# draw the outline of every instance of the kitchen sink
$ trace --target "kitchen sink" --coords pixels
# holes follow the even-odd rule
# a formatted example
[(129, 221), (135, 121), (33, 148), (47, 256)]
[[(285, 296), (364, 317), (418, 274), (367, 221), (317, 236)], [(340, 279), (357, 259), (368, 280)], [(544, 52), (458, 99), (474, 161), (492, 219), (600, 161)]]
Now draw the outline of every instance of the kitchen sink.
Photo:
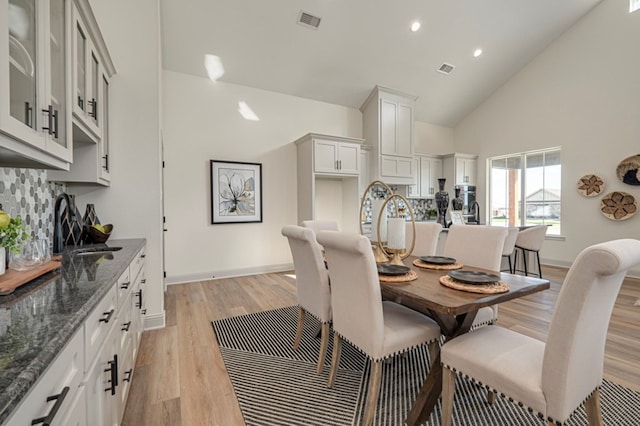
[(69, 254), (72, 256), (79, 256), (94, 255), (104, 253), (110, 253), (121, 250), (123, 248), (118, 246), (113, 246), (109, 247), (105, 246), (103, 247), (90, 247), (80, 248), (72, 250)]

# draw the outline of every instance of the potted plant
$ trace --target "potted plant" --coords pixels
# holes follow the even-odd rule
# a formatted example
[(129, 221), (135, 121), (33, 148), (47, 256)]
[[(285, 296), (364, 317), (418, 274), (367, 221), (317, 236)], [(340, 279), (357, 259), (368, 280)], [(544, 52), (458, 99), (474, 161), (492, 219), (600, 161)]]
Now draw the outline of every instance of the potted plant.
[(427, 213), (428, 219), (436, 219), (437, 215), (437, 211), (435, 208), (431, 208), (427, 210)]
[(23, 241), (30, 237), (26, 228), (22, 226), (22, 221), (21, 216), (11, 217), (5, 212), (1, 210), (2, 206), (0, 204), (0, 275), (4, 274), (6, 269), (7, 255), (9, 251), (16, 253), (20, 253)]

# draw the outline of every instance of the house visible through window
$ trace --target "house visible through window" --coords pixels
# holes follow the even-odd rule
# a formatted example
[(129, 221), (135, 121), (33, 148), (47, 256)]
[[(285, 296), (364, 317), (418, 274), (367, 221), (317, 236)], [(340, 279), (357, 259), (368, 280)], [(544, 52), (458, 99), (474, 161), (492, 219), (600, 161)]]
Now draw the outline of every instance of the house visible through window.
[(629, 12), (631, 13), (639, 9), (640, 9), (640, 0), (630, 0), (630, 8)]
[(561, 228), (561, 153), (559, 147), (547, 150), (515, 154), (505, 156), (490, 158), (490, 186), (489, 195), (491, 208), (489, 222), (492, 226), (505, 226), (512, 227), (544, 224), (550, 226), (546, 234), (559, 236)]

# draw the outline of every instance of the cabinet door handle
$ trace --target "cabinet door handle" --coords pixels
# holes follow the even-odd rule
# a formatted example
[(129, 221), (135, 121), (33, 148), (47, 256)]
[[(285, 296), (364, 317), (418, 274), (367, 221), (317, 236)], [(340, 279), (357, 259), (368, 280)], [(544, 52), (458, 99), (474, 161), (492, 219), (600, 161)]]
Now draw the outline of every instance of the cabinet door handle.
[(146, 254), (142, 254), (140, 257), (144, 259), (145, 257), (146, 259)]
[(125, 282), (124, 284), (123, 282), (120, 288), (123, 289), (128, 289), (128, 288), (130, 284), (130, 282)]
[(113, 309), (112, 308), (109, 312), (105, 312), (102, 314), (106, 316), (102, 318), (98, 321), (100, 322), (104, 322), (105, 324), (109, 322), (115, 310)]
[(116, 388), (118, 384), (118, 363), (117, 354), (114, 354), (114, 358), (113, 361), (108, 361), (109, 367), (103, 371), (106, 372), (110, 372), (110, 379), (107, 381), (112, 385), (105, 389), (105, 392), (109, 392), (113, 395), (115, 395)]
[(143, 304), (143, 293), (141, 288), (136, 294), (137, 295), (139, 299), (137, 304), (136, 307), (141, 308), (142, 308)]
[(48, 134), (51, 135), (53, 134), (53, 122), (52, 107), (53, 106), (49, 105), (48, 109), (43, 109), (42, 112), (43, 113), (47, 114), (47, 127), (42, 126), (42, 130), (47, 131)]
[(109, 157), (107, 153), (106, 155), (101, 158), (105, 160), (104, 162), (103, 169), (107, 170), (108, 172), (109, 168), (109, 163), (108, 159)]
[(79, 107), (84, 111), (84, 101), (82, 97), (78, 96), (77, 101)]
[(146, 284), (146, 280), (147, 282), (146, 278), (141, 280), (141, 284)]
[(124, 377), (123, 382), (130, 382), (132, 374), (133, 369), (129, 369), (129, 370), (125, 372), (125, 379)]
[(53, 133), (52, 133), (55, 139), (58, 139), (59, 131), (59, 119), (58, 121), (59, 112), (58, 110), (54, 110), (53, 115), (53, 122), (54, 126)]
[(24, 109), (25, 117), (25, 123), (28, 127), (32, 127), (32, 116), (33, 108), (31, 107), (29, 102), (25, 102), (25, 111)]
[(89, 115), (96, 120), (97, 120), (97, 102), (94, 97), (92, 100), (88, 101), (89, 106), (93, 109), (89, 113)]
[(44, 417), (38, 418), (32, 420), (31, 425), (36, 425), (42, 423), (43, 425), (48, 426), (52, 423), (54, 418), (63, 402), (66, 396), (70, 389), (68, 386), (65, 386), (60, 394), (47, 397), (46, 401), (49, 402), (53, 400), (56, 401), (50, 412)]
[(131, 322), (131, 321), (126, 322), (128, 323), (124, 323), (121, 329), (123, 331), (124, 331), (128, 332), (130, 328)]

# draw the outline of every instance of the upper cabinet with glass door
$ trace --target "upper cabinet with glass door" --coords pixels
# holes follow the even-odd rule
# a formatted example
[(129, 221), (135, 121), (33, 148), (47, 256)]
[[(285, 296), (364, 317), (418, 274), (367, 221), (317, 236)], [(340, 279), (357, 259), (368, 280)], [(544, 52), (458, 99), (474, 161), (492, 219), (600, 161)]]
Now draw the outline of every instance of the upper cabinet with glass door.
[(0, 16), (6, 17), (5, 25), (1, 25), (0, 36), (0, 61), (8, 65), (0, 67), (0, 86), (8, 96), (0, 96), (0, 154), (0, 165), (67, 169), (72, 159), (71, 117), (68, 100), (71, 95), (71, 57), (68, 53), (71, 47), (70, 29), (68, 24), (71, 19), (71, 0), (0, 0)]

